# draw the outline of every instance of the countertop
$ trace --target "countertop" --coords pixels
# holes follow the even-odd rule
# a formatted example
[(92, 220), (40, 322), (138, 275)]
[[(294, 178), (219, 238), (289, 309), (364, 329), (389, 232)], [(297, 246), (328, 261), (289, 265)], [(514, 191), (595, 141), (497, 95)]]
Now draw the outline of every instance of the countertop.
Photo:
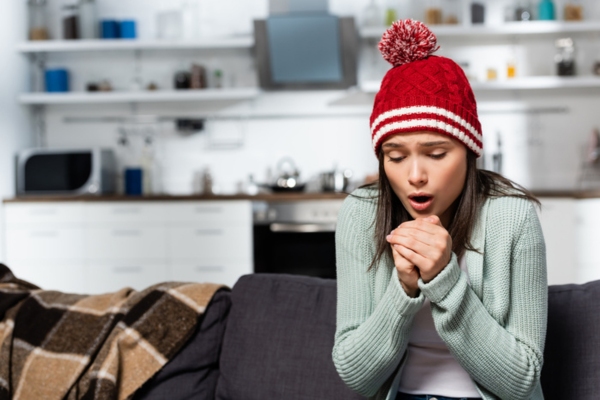
[(290, 192), (288, 193), (281, 193), (250, 195), (241, 194), (229, 195), (160, 195), (138, 196), (111, 195), (105, 196), (51, 196), (47, 195), (41, 196), (25, 196), (2, 200), (5, 203), (36, 202), (55, 202), (76, 201), (93, 202), (106, 201), (110, 202), (129, 201), (210, 201), (233, 200), (274, 201), (292, 201), (315, 200), (321, 200), (344, 199), (348, 193), (306, 193)]
[[(229, 195), (166, 195), (132, 196), (117, 195), (101, 196), (51, 196), (47, 195), (43, 196), (29, 196), (17, 197), (3, 200), (4, 203), (37, 202), (58, 202), (73, 201), (96, 202), (102, 201), (115, 202), (140, 201), (213, 201), (230, 200), (275, 201), (290, 201), (343, 199), (349, 194), (345, 193), (328, 193), (312, 192), (310, 193), (281, 193), (250, 195), (241, 194)], [(579, 191), (569, 190), (560, 191), (555, 190), (551, 191), (533, 191), (534, 195), (541, 198), (562, 198), (585, 199), (600, 198), (600, 190), (583, 190)]]

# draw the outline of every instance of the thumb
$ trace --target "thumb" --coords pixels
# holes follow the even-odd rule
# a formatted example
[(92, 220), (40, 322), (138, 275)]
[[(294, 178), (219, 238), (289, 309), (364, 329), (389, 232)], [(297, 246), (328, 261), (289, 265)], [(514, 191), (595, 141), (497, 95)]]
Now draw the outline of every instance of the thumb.
[(431, 223), (441, 226), (441, 221), (437, 215), (431, 215), (423, 219)]

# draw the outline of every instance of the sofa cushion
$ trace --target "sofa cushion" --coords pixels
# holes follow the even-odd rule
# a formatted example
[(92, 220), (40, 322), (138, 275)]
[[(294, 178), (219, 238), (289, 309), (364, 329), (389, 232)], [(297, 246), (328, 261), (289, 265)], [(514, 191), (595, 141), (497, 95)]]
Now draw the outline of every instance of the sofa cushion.
[(232, 294), (232, 306), (225, 334), (216, 396), (217, 400), (261, 400), (270, 399), (302, 400), (364, 399), (346, 387), (335, 369), (331, 356), (334, 342), (336, 311), (336, 281), (311, 277), (276, 274), (254, 274), (241, 277), (235, 285)]
[(571, 399), (600, 399), (600, 281), (595, 281), (581, 285), (558, 285), (549, 287), (549, 305), (548, 330), (544, 355), (545, 359), (541, 378), (544, 395), (546, 400)]
[(217, 380), (219, 372), (219, 360), (225, 328), (231, 305), (231, 292), (227, 289), (222, 289), (214, 294), (201, 319), (194, 334), (178, 354), (172, 359), (149, 381), (134, 394), (134, 400), (169, 399), (185, 400), (198, 399), (214, 399)]

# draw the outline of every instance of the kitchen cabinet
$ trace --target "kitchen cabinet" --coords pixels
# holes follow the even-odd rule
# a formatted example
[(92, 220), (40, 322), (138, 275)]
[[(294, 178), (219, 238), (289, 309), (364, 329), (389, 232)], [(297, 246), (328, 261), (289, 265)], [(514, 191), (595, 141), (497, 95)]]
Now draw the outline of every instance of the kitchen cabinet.
[(578, 202), (576, 217), (577, 230), (576, 233), (576, 250), (579, 261), (577, 281), (581, 283), (600, 279), (600, 252), (597, 251), (600, 246), (600, 199), (583, 199)]
[(540, 198), (542, 205), (541, 212), (538, 207), (537, 209), (546, 245), (546, 253), (548, 276), (548, 281), (549, 285), (558, 284), (574, 283), (578, 281), (578, 263), (576, 237), (577, 226), (576, 225), (576, 212), (578, 200), (571, 198)]
[(95, 293), (113, 291), (125, 286), (142, 289), (154, 283), (171, 280), (182, 281), (206, 281), (233, 285), (241, 275), (253, 273), (252, 250), (252, 209), (250, 201), (242, 200), (225, 201), (115, 201), (111, 202), (93, 201), (46, 202), (38, 203), (5, 203), (5, 252), (8, 264), (18, 276), (44, 288), (74, 292)]

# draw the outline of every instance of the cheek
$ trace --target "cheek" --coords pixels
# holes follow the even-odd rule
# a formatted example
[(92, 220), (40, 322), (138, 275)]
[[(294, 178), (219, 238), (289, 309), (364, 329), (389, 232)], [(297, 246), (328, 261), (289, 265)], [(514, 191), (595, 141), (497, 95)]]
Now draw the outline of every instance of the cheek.
[(446, 188), (448, 192), (452, 194), (453, 197), (457, 197), (461, 193), (464, 186), (466, 175), (466, 160), (463, 162), (458, 162), (454, 164), (445, 170), (444, 178), (447, 183)]
[(401, 186), (402, 178), (402, 173), (401, 169), (399, 165), (394, 165), (391, 163), (384, 165), (384, 170), (387, 178), (395, 194), (400, 197), (400, 192), (402, 185)]

